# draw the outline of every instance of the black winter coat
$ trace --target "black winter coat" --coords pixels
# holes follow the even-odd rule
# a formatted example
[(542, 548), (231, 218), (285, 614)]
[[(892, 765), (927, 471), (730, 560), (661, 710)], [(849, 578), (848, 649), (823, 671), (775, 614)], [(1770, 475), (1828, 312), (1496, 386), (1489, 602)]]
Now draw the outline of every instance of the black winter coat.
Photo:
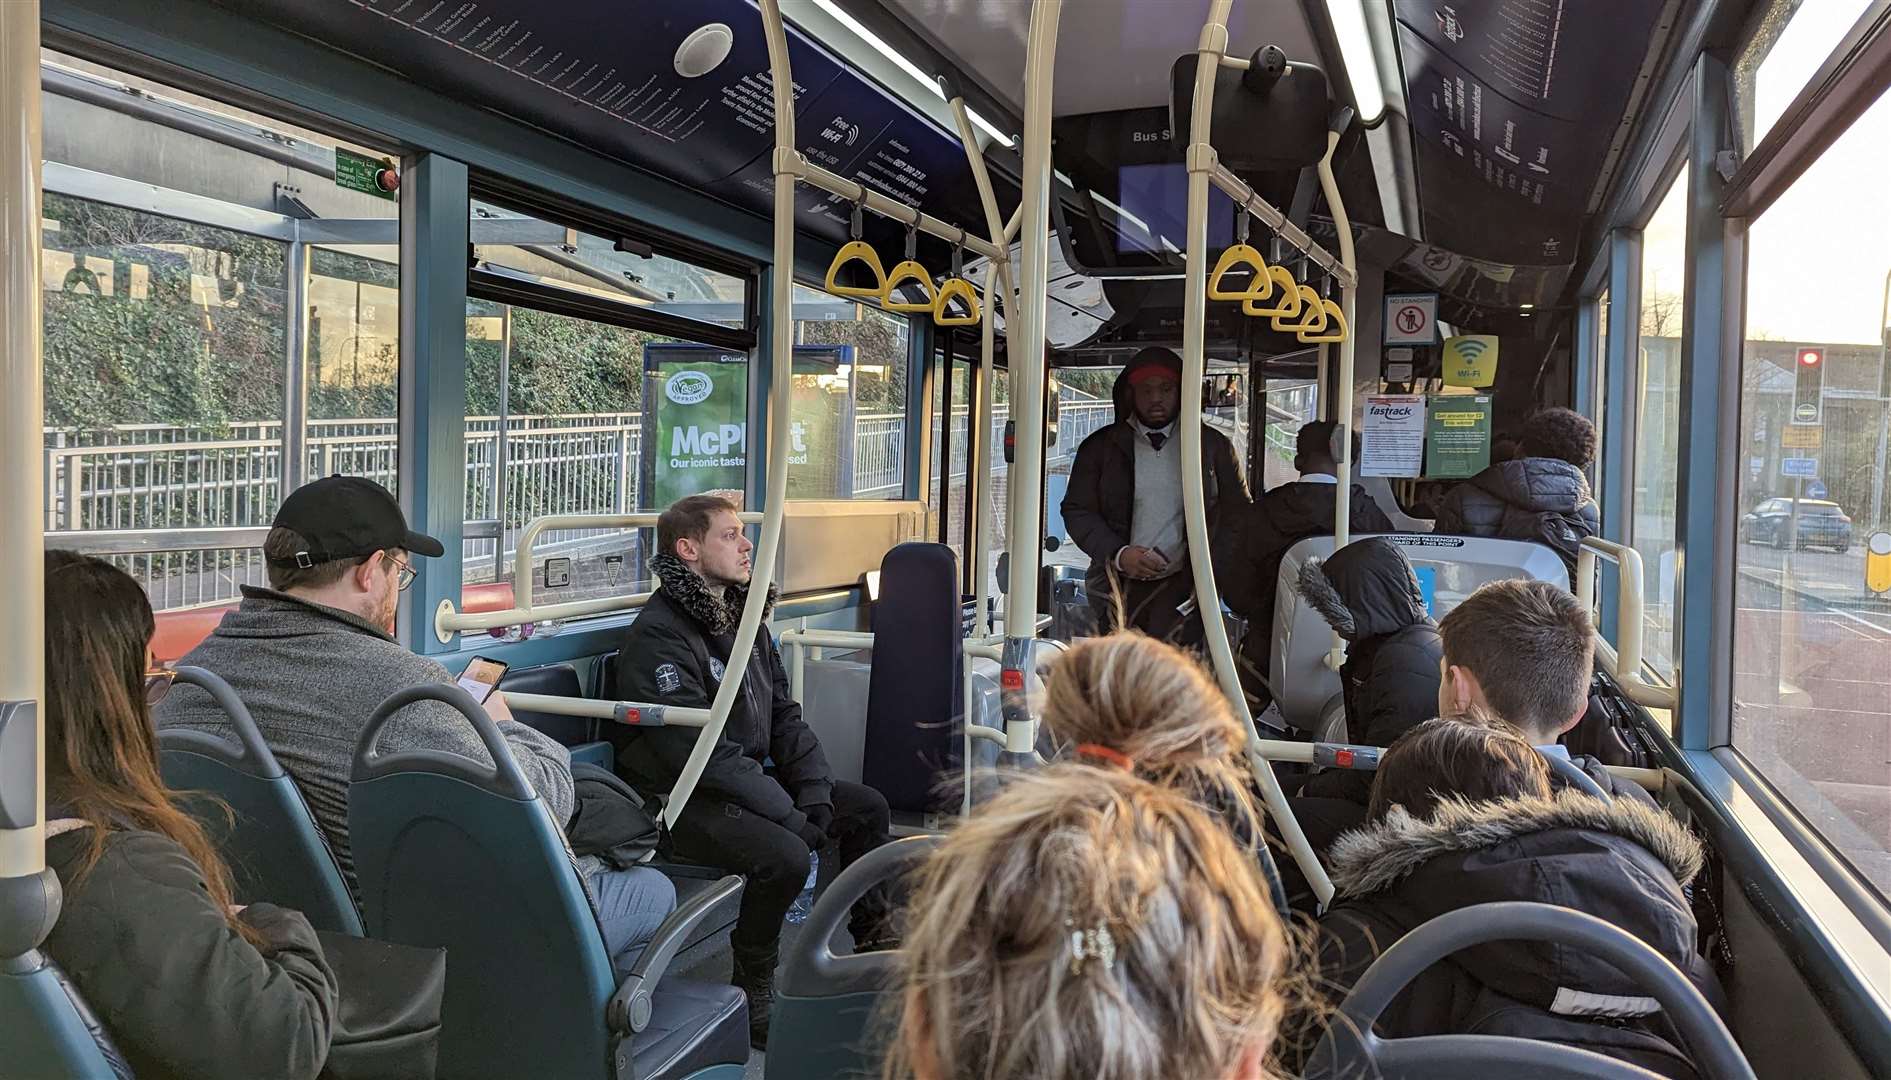
[[(1263, 676), (1268, 672), (1280, 567), (1287, 550), (1304, 538), (1333, 535), (1336, 484), (1298, 481), (1284, 484), (1259, 496), (1245, 513), (1234, 538), (1236, 552), (1223, 591), (1231, 607), (1248, 619), (1249, 631), (1243, 645), (1247, 659)], [(1354, 535), (1395, 531), (1394, 526), (1361, 485), (1351, 487), (1349, 529)]]
[[(1134, 425), (1124, 418), (1091, 434), (1080, 446), (1071, 469), (1069, 485), (1060, 509), (1067, 529), (1076, 545), (1091, 557), (1085, 584), (1093, 596), (1103, 595), (1109, 587), (1111, 559), (1130, 542), (1132, 509), (1135, 502)], [(1203, 425), (1203, 468), (1211, 565), (1222, 565), (1231, 538), (1223, 525), (1230, 519), (1229, 504), (1244, 510), (1248, 502), (1247, 489), (1235, 461), (1231, 442), (1219, 430)]]
[(1435, 533), (1513, 539), (1542, 543), (1559, 553), (1566, 565), (1573, 585), (1577, 553), (1583, 539), (1600, 532), (1599, 514), (1585, 474), (1574, 465), (1556, 458), (1533, 457), (1494, 464), (1449, 491), (1437, 506)]
[[(803, 720), (774, 641), (764, 626), (744, 667), (743, 687), (702, 775), (695, 798), (707, 805), (729, 804), (798, 832), (806, 822), (807, 808), (832, 805), (833, 774), (816, 737)], [(747, 590), (730, 588), (721, 599), (674, 556), (658, 556), (651, 564), (662, 583), (627, 632), (617, 663), (617, 692), (623, 700), (686, 707), (708, 708), (723, 677)], [(618, 750), (619, 771), (647, 797), (667, 797), (697, 740), (697, 727), (653, 727), (633, 730)], [(772, 761), (772, 775), (764, 770), (764, 758)]]
[[(1409, 563), (1395, 545), (1381, 538), (1368, 538), (1351, 543), (1326, 560), (1309, 560), (1303, 567), (1297, 589), (1347, 643), (1345, 661), (1340, 670), (1350, 743), (1383, 747), (1437, 714), (1442, 641), (1437, 627), (1424, 608), (1422, 594)], [(1350, 799), (1363, 805), (1368, 803), (1373, 774), (1364, 771), (1330, 770), (1311, 777), (1301, 792), (1308, 796)]]
[[(1071, 468), (1068, 487), (1060, 509), (1071, 539), (1091, 558), (1085, 584), (1092, 598), (1108, 596), (1112, 558), (1130, 542), (1131, 518), (1135, 497), (1134, 430), (1125, 371), (1113, 386), (1115, 422), (1090, 434), (1080, 445)], [(1220, 573), (1233, 538), (1233, 528), (1249, 505), (1249, 496), (1229, 439), (1210, 425), (1202, 424), (1202, 460), (1211, 564)]]
[(84, 875), (78, 873), (95, 839), (88, 825), (48, 837), (45, 854), (65, 893), (60, 917), (45, 945), (45, 952), (68, 973), (140, 1080), (239, 1080), (316, 1077), (326, 1061), (338, 1004), (338, 986), (314, 931), (300, 913), (264, 903), (248, 904), (239, 917), (265, 939), (260, 949), (240, 937), (210, 898), (200, 867), (172, 839), (150, 831), (112, 831), (98, 862)]
[[(1687, 830), (1663, 812), (1623, 799), (1610, 804), (1567, 791), (1553, 798), (1441, 803), (1427, 821), (1396, 808), (1383, 821), (1340, 838), (1330, 859), (1336, 904), (1320, 922), (1319, 981), (1338, 1002), (1385, 947), (1437, 915), (1488, 901), (1529, 901), (1560, 905), (1595, 915), (1636, 936), (1675, 964), (1719, 1008), (1723, 999), (1716, 977), (1698, 949), (1698, 928), (1683, 888), (1701, 869), (1702, 848)], [(1473, 947), (1429, 968), (1392, 1002), (1377, 1027), (1384, 1038), (1454, 1033), (1504, 1035), (1557, 1041), (1603, 1053), (1675, 1078), (1696, 1076), (1677, 1035), (1644, 989), (1595, 957), (1561, 946), (1511, 941)]]

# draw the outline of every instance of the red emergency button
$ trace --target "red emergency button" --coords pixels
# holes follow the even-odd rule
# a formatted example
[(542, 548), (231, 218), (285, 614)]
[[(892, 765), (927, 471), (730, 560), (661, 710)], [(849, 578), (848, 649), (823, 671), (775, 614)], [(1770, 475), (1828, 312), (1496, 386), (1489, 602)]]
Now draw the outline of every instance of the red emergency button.
[(640, 723), (641, 713), (639, 709), (632, 708), (625, 711), (625, 723), (635, 725)]
[(1335, 762), (1338, 767), (1345, 768), (1350, 768), (1354, 763), (1355, 758), (1354, 751), (1347, 749), (1338, 749), (1335, 755)]
[(1021, 691), (1026, 687), (1023, 672), (1016, 670), (1006, 670), (1002, 672), (1001, 683), (1002, 689), (1006, 691)]

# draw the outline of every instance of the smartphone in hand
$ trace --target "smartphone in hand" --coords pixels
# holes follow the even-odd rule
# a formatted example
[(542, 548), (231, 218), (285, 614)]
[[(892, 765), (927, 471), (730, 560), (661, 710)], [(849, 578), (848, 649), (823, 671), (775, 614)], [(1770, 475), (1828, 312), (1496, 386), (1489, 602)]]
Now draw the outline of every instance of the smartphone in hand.
[(458, 685), (469, 692), (477, 702), (483, 705), (491, 695), (510, 666), (504, 662), (476, 655), (469, 663), (458, 679)]

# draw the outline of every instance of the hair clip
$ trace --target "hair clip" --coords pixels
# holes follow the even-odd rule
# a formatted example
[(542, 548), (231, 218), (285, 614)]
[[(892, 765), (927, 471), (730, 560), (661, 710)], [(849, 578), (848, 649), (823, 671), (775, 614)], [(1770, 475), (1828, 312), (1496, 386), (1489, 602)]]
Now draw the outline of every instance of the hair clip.
[(1134, 764), (1133, 759), (1120, 751), (1099, 744), (1086, 742), (1078, 744), (1072, 749), (1079, 758), (1089, 758), (1126, 770), (1133, 770)]
[(1116, 943), (1107, 925), (1078, 929), (1072, 920), (1066, 917), (1064, 924), (1070, 931), (1070, 972), (1074, 975), (1082, 973), (1086, 961), (1092, 959), (1100, 961), (1106, 971), (1112, 970), (1116, 957)]

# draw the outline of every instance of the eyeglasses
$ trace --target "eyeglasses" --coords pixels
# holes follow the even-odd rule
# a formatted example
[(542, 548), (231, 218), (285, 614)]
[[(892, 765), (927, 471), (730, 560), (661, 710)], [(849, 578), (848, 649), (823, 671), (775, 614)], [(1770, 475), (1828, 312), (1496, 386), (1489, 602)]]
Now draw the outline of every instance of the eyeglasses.
[(398, 575), (398, 582), (397, 587), (398, 591), (406, 591), (417, 576), (417, 571), (407, 564), (392, 556), (384, 553), (383, 557), (397, 568)]
[(167, 668), (154, 668), (146, 671), (144, 676), (145, 696), (148, 705), (156, 705), (168, 694), (177, 677), (177, 671)]

